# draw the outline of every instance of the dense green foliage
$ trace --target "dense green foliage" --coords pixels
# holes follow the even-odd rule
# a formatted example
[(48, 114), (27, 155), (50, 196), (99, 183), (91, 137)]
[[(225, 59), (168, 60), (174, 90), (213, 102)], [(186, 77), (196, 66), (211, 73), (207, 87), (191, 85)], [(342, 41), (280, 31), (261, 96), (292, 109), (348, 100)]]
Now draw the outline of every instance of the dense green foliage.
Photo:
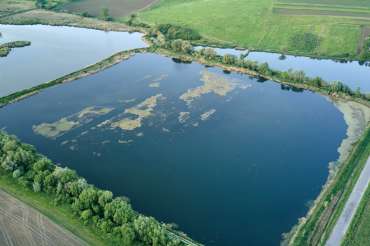
[(291, 37), (289, 43), (291, 48), (295, 50), (302, 51), (311, 52), (315, 50), (320, 44), (320, 40), (318, 36), (312, 33), (297, 33)]
[(10, 42), (3, 44), (0, 45), (0, 57), (6, 57), (14, 47), (15, 48), (23, 47), (31, 45), (31, 42), (27, 41), (13, 41), (15, 42)]
[(114, 239), (118, 244), (123, 245), (143, 244), (146, 245), (183, 245), (180, 241), (170, 236), (168, 231), (169, 226), (158, 222), (153, 218), (142, 215), (133, 210), (127, 199), (116, 197), (109, 191), (99, 189), (88, 183), (73, 170), (55, 165), (52, 161), (37, 153), (34, 147), (20, 142), (14, 137), (7, 135), (3, 132), (0, 132), (0, 168), (4, 171), (10, 174), (23, 186), (37, 193), (41, 192), (46, 194), (57, 204), (70, 205), (74, 213), (83, 223), (92, 225), (100, 233), (106, 237)]
[(199, 40), (201, 37), (198, 32), (195, 31), (189, 28), (182, 27), (169, 24), (160, 24), (162, 25), (158, 25), (157, 30), (163, 34), (166, 38), (172, 40), (176, 39), (191, 40)]

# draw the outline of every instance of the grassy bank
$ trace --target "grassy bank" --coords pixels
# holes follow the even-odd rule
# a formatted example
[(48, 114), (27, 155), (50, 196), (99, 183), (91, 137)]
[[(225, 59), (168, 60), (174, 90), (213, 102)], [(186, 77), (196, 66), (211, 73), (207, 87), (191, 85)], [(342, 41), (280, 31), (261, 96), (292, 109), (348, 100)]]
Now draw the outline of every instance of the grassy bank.
[(341, 164), (335, 176), (327, 183), (319, 197), (315, 202), (308, 214), (306, 218), (301, 219), (300, 223), (296, 229), (296, 231), (290, 241), (290, 245), (324, 245), (328, 237), (344, 207), (345, 203), (350, 195), (355, 184), (370, 154), (370, 129), (369, 127), (362, 137), (354, 147), (351, 153), (345, 162)]
[(27, 46), (31, 45), (31, 42), (27, 41), (13, 41), (15, 42), (10, 42), (3, 44), (0, 45), (0, 57), (5, 57), (10, 53), (13, 48), (18, 48)]
[[(219, 0), (207, 1), (203, 0), (193, 1), (163, 0), (151, 8), (138, 14), (138, 18), (142, 21), (152, 25), (169, 23), (189, 27), (197, 31), (206, 39), (207, 43), (215, 43), (243, 47), (255, 50), (272, 51), (276, 52), (307, 56), (352, 59), (359, 59), (359, 54), (357, 50), (362, 28), (370, 25), (370, 21), (334, 16), (306, 15), (302, 16), (294, 15), (283, 15), (273, 12), (274, 0)], [(300, 35), (307, 33), (317, 38), (318, 42), (315, 46), (310, 46), (310, 39), (306, 40)], [(297, 39), (302, 45), (293, 45)]]
[(0, 188), (23, 202), (39, 211), (57, 224), (65, 228), (86, 242), (90, 245), (95, 245), (97, 246), (110, 244), (109, 240), (101, 238), (98, 233), (97, 233), (89, 226), (84, 225), (79, 221), (77, 217), (73, 216), (73, 212), (69, 206), (62, 205), (56, 206), (50, 198), (50, 197), (42, 193), (35, 193), (19, 184), (11, 175), (7, 174), (2, 170), (0, 168)]
[(10, 95), (0, 98), (0, 107), (4, 106), (11, 103), (21, 100), (27, 97), (35, 94), (44, 89), (63, 83), (78, 79), (92, 74), (98, 72), (111, 66), (123, 60), (130, 58), (133, 54), (143, 52), (147, 49), (135, 49), (133, 50), (120, 52), (95, 64), (91, 65), (87, 67), (59, 78), (46, 83), (41, 84), (34, 87), (10, 94)]
[(370, 225), (370, 186), (369, 186), (362, 200), (354, 218), (350, 226), (342, 243), (343, 246), (363, 245), (367, 245), (369, 243), (370, 233), (370, 229), (369, 231)]

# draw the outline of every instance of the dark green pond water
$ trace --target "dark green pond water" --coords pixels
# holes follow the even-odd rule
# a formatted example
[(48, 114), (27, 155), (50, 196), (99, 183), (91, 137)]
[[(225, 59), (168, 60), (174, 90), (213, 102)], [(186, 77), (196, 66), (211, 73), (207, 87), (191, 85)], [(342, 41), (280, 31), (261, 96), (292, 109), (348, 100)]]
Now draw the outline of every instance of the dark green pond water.
[(24, 141), (33, 144), (43, 153), (55, 161), (77, 170), (79, 174), (98, 187), (112, 190), (115, 194), (129, 197), (135, 209), (166, 222), (174, 222), (194, 239), (208, 245), (278, 245), (283, 232), (287, 232), (306, 212), (309, 202), (317, 196), (328, 175), (328, 163), (338, 158), (337, 149), (345, 136), (346, 126), (341, 113), (326, 98), (308, 91), (282, 89), (280, 85), (271, 81), (262, 82), (248, 76), (234, 73), (228, 74), (217, 68), (207, 68), (197, 63), (189, 64), (176, 63), (172, 59), (152, 54), (141, 54), (97, 74), (69, 83), (50, 88), (30, 98), (0, 109), (0, 126)]

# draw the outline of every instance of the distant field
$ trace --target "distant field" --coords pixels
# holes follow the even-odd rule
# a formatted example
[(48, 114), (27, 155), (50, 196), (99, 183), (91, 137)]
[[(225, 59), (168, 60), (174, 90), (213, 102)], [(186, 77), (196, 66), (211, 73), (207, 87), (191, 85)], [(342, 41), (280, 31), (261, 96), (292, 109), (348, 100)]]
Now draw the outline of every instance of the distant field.
[(321, 15), (342, 17), (353, 18), (361, 18), (366, 20), (370, 20), (370, 6), (365, 7), (357, 5), (349, 6), (329, 4), (325, 4), (321, 3), (319, 4), (297, 3), (290, 3), (274, 2), (273, 12), (275, 13), (285, 15)]
[(344, 241), (342, 245), (345, 246), (357, 246), (368, 245), (370, 237), (370, 229), (369, 231), (370, 225), (370, 185), (365, 194), (356, 214), (348, 231)]
[(70, 12), (75, 13), (79, 13), (86, 12), (93, 16), (99, 16), (103, 8), (107, 8), (109, 10), (109, 14), (114, 18), (118, 18), (126, 16), (133, 12), (137, 11), (149, 6), (158, 0), (76, 0), (78, 1), (73, 1), (62, 6), (61, 9)]
[(4, 0), (0, 0), (0, 17), (17, 13), (31, 9), (35, 8), (35, 6), (34, 1), (18, 0), (10, 0), (12, 1)]
[(318, 4), (325, 4), (340, 5), (353, 6), (357, 6), (370, 7), (370, 5), (369, 0), (280, 0), (277, 2), (292, 3), (299, 3)]
[[(143, 21), (151, 24), (166, 23), (171, 23), (193, 28), (209, 40), (216, 42), (221, 42), (253, 49), (292, 53), (306, 55), (357, 58), (359, 41), (364, 26), (370, 26), (370, 21), (363, 18), (349, 18), (341, 16), (319, 15), (286, 15), (274, 13), (273, 9), (276, 2), (272, 0), (191, 0), (186, 1), (174, 0), (161, 0), (158, 4), (140, 13), (139, 18)], [(294, 48), (291, 42), (298, 33), (311, 33), (319, 39), (319, 45), (313, 49), (305, 50)], [(352, 0), (329, 0), (325, 1), (301, 0), (300, 3), (338, 3), (351, 1), (361, 7), (365, 6), (365, 1)]]

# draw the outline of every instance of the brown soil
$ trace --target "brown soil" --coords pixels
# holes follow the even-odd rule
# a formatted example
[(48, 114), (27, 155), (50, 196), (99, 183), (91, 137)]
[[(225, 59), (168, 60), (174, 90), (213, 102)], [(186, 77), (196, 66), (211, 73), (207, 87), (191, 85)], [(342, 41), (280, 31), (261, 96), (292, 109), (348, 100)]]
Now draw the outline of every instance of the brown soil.
[(25, 245), (36, 246), (52, 245), (65, 246), (73, 246), (88, 245), (70, 232), (62, 228), (40, 213), (36, 210), (30, 207), (1, 190), (0, 191), (0, 245), (9, 246), (21, 246)]

